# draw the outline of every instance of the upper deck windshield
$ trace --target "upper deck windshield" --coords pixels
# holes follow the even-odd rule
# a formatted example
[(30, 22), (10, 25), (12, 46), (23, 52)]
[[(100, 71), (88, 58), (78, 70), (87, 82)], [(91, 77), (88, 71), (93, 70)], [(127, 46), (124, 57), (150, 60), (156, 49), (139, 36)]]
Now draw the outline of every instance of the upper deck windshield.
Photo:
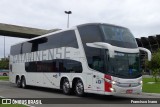
[(130, 31), (126, 28), (116, 26), (106, 25), (101, 25), (102, 31), (104, 36), (105, 42), (110, 43), (112, 45), (120, 47), (131, 48), (137, 48), (137, 45), (134, 37)]

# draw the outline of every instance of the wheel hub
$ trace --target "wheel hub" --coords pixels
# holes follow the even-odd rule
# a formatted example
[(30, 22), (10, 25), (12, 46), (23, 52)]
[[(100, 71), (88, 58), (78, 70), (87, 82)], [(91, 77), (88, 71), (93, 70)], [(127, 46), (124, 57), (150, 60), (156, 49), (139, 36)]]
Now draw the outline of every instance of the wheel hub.
[(67, 93), (68, 92), (70, 87), (68, 82), (65, 82), (63, 86), (64, 91)]
[(78, 94), (82, 94), (83, 90), (83, 87), (82, 83), (78, 83), (76, 87), (76, 89)]

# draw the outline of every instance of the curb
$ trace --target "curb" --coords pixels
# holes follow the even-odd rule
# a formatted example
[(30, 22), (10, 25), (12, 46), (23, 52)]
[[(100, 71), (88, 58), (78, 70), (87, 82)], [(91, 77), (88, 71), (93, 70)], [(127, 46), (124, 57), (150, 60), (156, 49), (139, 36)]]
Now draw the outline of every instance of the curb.
[(158, 93), (147, 93), (143, 92), (142, 94), (143, 94), (151, 96), (159, 96), (160, 98), (160, 94)]

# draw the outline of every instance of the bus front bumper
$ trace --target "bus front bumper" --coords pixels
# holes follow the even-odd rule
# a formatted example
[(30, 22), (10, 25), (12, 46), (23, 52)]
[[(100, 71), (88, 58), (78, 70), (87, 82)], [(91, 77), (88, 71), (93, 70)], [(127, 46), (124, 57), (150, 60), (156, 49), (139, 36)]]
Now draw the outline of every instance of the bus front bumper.
[(109, 90), (111, 90), (111, 92), (105, 92), (105, 95), (109, 95), (120, 94), (138, 94), (142, 93), (142, 85), (138, 85), (140, 86), (132, 87), (126, 87), (112, 86), (113, 87)]

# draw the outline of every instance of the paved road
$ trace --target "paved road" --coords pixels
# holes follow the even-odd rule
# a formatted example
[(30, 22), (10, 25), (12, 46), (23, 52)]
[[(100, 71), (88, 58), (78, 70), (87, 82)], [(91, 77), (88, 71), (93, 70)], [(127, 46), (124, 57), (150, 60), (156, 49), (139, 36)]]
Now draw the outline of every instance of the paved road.
[[(36, 87), (30, 87), (27, 89), (25, 89), (17, 88), (15, 85), (8, 82), (0, 81), (0, 96), (2, 96), (6, 98), (75, 98), (80, 98), (73, 95), (69, 96), (65, 95), (63, 95), (61, 91), (52, 89)], [(67, 107), (65, 106), (73, 107), (71, 106), (75, 107), (75, 105), (77, 106), (76, 107), (86, 106), (87, 107), (98, 107), (96, 106), (103, 107), (113, 107), (111, 106), (118, 107), (131, 107), (136, 105), (138, 106), (138, 104), (130, 104), (132, 105), (126, 104), (116, 104), (122, 101), (124, 101), (130, 99), (132, 100), (134, 98), (160, 98), (160, 95), (152, 95), (144, 94), (144, 93), (140, 95), (136, 94), (137, 95), (124, 95), (108, 96), (104, 96), (91, 94), (87, 94), (85, 98), (82, 99), (85, 99), (87, 101), (101, 103), (107, 102), (108, 104), (67, 104), (54, 104), (54, 106), (59, 107)], [(150, 104), (140, 104), (139, 106), (143, 107), (159, 107), (159, 105), (157, 104), (152, 105)], [(33, 106), (40, 107), (53, 107), (53, 105), (48, 104), (46, 105), (35, 105)], [(111, 104), (108, 103), (113, 103)]]

